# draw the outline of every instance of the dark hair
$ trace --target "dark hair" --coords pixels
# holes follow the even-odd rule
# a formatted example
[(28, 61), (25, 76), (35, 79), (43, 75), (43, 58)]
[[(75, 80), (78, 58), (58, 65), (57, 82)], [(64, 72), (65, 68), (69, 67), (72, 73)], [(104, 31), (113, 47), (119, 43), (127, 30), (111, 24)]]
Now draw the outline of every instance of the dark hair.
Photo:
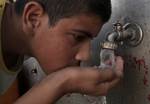
[(26, 3), (31, 1), (35, 1), (39, 3), (43, 6), (43, 8), (45, 11), (49, 16), (50, 22), (51, 24), (55, 24), (58, 21), (63, 18), (65, 18), (77, 15), (82, 13), (89, 14), (93, 14), (101, 17), (103, 21), (103, 22), (107, 22), (109, 19), (111, 15), (111, 0), (17, 0), (15, 4), (15, 10), (18, 15), (22, 15), (23, 10)]

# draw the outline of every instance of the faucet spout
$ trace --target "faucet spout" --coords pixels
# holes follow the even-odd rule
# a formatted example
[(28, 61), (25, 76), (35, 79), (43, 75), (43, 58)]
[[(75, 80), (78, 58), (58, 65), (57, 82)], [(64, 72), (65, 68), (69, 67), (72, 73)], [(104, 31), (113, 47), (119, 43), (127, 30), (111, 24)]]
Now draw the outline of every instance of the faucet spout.
[(114, 31), (114, 32), (108, 34), (106, 40), (110, 42), (115, 42), (116, 41), (118, 37), (118, 33)]
[(118, 44), (122, 42), (128, 44), (129, 46), (133, 46), (134, 47), (140, 44), (143, 38), (143, 32), (140, 26), (136, 24), (132, 23), (127, 23), (124, 25), (122, 25), (122, 24), (118, 22), (114, 24), (113, 27), (113, 31), (107, 35), (106, 40), (107, 41), (112, 42)]

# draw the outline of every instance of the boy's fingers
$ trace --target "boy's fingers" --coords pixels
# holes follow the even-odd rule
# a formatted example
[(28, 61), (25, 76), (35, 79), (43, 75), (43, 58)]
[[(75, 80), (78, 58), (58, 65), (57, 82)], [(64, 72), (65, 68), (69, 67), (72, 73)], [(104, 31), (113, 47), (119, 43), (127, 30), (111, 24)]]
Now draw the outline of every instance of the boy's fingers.
[(97, 86), (97, 90), (98, 90), (96, 94), (99, 95), (106, 95), (110, 89), (111, 89), (117, 85), (115, 84), (119, 84), (117, 83), (121, 80), (118, 78), (110, 82), (107, 82), (101, 83)]

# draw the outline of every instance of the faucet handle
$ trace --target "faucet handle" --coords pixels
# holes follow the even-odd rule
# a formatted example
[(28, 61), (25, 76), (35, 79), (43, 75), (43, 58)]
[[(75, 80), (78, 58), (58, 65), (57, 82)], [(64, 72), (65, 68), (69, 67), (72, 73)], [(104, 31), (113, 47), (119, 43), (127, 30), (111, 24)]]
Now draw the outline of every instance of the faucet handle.
[(143, 38), (143, 33), (142, 29), (138, 24), (134, 23), (129, 23), (123, 24), (119, 22), (115, 22), (117, 23), (113, 23), (113, 31), (107, 35), (107, 40), (112, 42), (116, 42), (116, 43), (121, 45), (122, 43), (128, 46), (135, 47), (137, 46), (142, 42)]
[(119, 22), (115, 22), (117, 23), (113, 23), (113, 27), (114, 31), (123, 31), (123, 25)]
[(135, 47), (139, 45), (142, 41), (144, 36), (141, 26), (135, 23), (126, 23), (123, 27), (124, 31), (123, 32), (125, 38), (126, 36), (126, 40), (125, 43), (130, 46)]

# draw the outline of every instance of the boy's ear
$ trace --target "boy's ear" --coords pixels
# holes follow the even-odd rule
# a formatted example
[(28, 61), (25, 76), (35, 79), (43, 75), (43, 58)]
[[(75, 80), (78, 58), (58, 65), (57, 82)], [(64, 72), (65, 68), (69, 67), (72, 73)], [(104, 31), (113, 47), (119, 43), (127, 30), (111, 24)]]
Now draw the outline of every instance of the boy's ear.
[(24, 32), (25, 30), (27, 32), (32, 31), (32, 32), (39, 27), (41, 23), (41, 19), (44, 14), (44, 9), (43, 8), (38, 2), (34, 1), (31, 1), (27, 3), (26, 4), (23, 11), (22, 18)]

